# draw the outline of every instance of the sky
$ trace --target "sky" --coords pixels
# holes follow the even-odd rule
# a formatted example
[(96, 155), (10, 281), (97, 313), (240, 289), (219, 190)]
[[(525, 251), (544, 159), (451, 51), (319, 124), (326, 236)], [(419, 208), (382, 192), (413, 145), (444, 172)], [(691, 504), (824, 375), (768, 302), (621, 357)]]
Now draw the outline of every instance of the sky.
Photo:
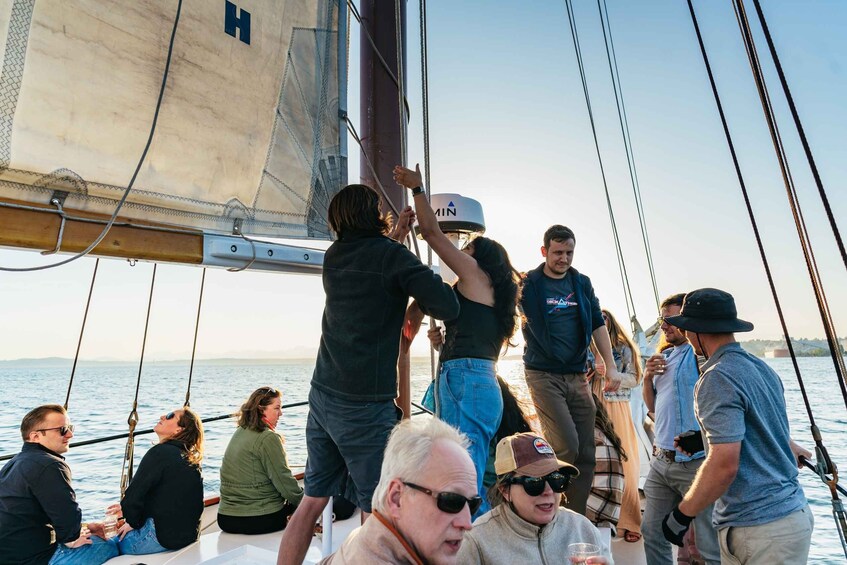
[[(488, 235), (504, 244), (517, 268), (524, 271), (539, 265), (542, 233), (550, 224), (559, 223), (571, 227), (578, 238), (574, 266), (591, 278), (602, 305), (625, 320), (626, 308), (599, 169), (563, 1), (449, 1), (428, 2), (431, 155), (433, 192), (455, 192), (478, 200), (484, 208)], [(685, 1), (607, 1), (660, 297), (704, 287), (718, 287), (734, 294), (740, 316), (757, 326), (746, 338), (779, 339), (781, 331), (697, 45)], [(790, 331), (793, 337), (820, 337), (824, 335), (776, 161), (730, 2), (699, 1), (694, 3)], [(844, 2), (772, 0), (762, 4), (839, 228), (847, 214), (844, 132), (847, 128), (846, 38), (841, 28), (847, 15)], [(198, 338), (198, 357), (310, 357), (318, 346), (323, 298), (320, 277), (208, 270)], [(60, 268), (32, 273), (0, 273), (0, 359), (75, 355), (94, 259), (83, 259)], [(620, 133), (596, 2), (573, 2), (603, 160), (639, 320), (647, 327), (657, 316)], [(139, 359), (152, 265), (104, 258), (101, 263), (80, 355), (82, 359)], [(750, 16), (838, 335), (847, 336), (847, 278), (754, 13)], [(146, 350), (147, 359), (186, 359), (191, 353), (201, 269), (163, 264), (158, 270)], [(407, 94), (413, 115), (409, 128), (409, 164), (423, 163), (418, 2), (408, 3)], [(348, 107), (352, 119), (358, 121), (358, 28), (352, 21)], [(0, 250), (0, 265), (20, 267), (53, 262), (32, 252)], [(358, 180), (358, 146), (349, 140), (350, 182)], [(419, 339), (415, 353), (425, 353), (425, 340)]]

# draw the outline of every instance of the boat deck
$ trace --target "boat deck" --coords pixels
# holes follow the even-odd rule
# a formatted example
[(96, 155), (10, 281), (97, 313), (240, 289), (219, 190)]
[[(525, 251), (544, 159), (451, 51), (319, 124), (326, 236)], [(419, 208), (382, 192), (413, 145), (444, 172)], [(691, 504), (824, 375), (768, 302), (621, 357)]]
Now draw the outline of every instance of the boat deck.
[[(261, 535), (241, 535), (224, 533), (218, 528), (216, 520), (217, 504), (207, 508), (203, 516), (203, 531), (198, 541), (182, 550), (143, 556), (143, 564), (148, 565), (194, 565), (198, 564), (215, 565), (271, 565), (275, 564), (282, 532), (277, 532)], [(646, 565), (643, 542), (631, 543), (618, 539), (612, 541), (612, 551), (616, 565)], [(361, 523), (358, 510), (351, 518), (333, 523), (333, 551), (337, 550), (344, 540)], [(322, 538), (314, 536), (304, 563), (308, 565), (317, 564), (323, 557), (321, 546)], [(138, 565), (142, 556), (124, 555), (108, 561), (108, 565)]]
[[(192, 565), (201, 564), (214, 565), (235, 564), (244, 565), (275, 564), (282, 532), (259, 535), (239, 535), (222, 532), (217, 523), (217, 503), (207, 504), (201, 522), (201, 536), (197, 542), (181, 550), (143, 556), (143, 565)], [(619, 538), (612, 540), (612, 553), (616, 565), (647, 565), (642, 540), (632, 544)], [(332, 550), (336, 551), (350, 533), (360, 525), (360, 514), (358, 510), (350, 519), (333, 522)], [(641, 445), (641, 461), (639, 489), (643, 488), (644, 481), (649, 469), (649, 453), (647, 446), (651, 444), (643, 429), (636, 428)], [(317, 563), (323, 558), (321, 537), (314, 536), (304, 563), (310, 565)], [(141, 556), (126, 555), (109, 560), (108, 565), (139, 565)], [(674, 560), (677, 551), (674, 546)]]
[[(143, 564), (148, 565), (157, 565), (236, 564), (242, 565), (275, 564), (282, 532), (277, 532), (260, 535), (241, 535), (222, 532), (216, 523), (217, 505), (206, 507), (201, 523), (202, 532), (198, 541), (181, 550), (143, 556)], [(333, 551), (337, 550), (344, 540), (360, 523), (360, 516), (358, 511), (351, 518), (333, 523)], [(304, 563), (310, 565), (322, 560), (322, 538), (314, 536)], [(137, 565), (141, 556), (125, 555), (109, 560), (108, 565)]]

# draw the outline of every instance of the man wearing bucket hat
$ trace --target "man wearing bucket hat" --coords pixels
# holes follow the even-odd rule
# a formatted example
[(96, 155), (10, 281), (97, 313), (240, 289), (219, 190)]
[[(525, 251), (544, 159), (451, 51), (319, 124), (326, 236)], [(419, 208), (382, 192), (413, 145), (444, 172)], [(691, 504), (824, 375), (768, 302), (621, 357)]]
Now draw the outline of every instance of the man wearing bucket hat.
[(475, 520), (473, 529), (466, 534), (458, 555), (458, 564), (536, 563), (558, 563), (571, 551), (579, 551), (587, 564), (612, 564), (611, 555), (602, 545), (599, 533), (590, 521), (580, 514), (560, 506), (561, 496), (568, 487), (571, 478), (579, 473), (576, 467), (557, 458), (553, 449), (544, 438), (533, 433), (522, 433), (503, 438), (496, 447), (495, 470), (499, 477), (488, 493), (494, 509)]
[(734, 298), (727, 292), (705, 287), (687, 294), (679, 315), (664, 318), (667, 322), (683, 330), (697, 353), (707, 358), (695, 392), (696, 410), (706, 441), (707, 457), (682, 502), (665, 519), (663, 527), (666, 539), (680, 546), (693, 517), (714, 502), (713, 520), (718, 530), (722, 563), (738, 564), (803, 563), (807, 560), (814, 520), (798, 478), (798, 454), (812, 456), (790, 439), (783, 386), (778, 376), (767, 364), (743, 350), (735, 340), (734, 333), (751, 331), (754, 325), (738, 318)]

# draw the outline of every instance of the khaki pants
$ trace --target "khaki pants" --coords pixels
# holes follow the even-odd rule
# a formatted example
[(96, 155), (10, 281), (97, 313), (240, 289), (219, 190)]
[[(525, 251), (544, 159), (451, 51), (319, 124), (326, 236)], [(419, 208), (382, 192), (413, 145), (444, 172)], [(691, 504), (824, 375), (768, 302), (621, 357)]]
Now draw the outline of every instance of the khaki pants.
[(718, 531), (722, 564), (737, 565), (774, 565), (778, 564), (795, 565), (807, 563), (814, 520), (810, 507), (808, 505), (803, 508), (773, 522), (755, 526), (722, 528)]
[(573, 479), (567, 492), (567, 508), (584, 515), (586, 511), (586, 505), (593, 479), (595, 462), (594, 427), (596, 407), (584, 373), (558, 374), (526, 369), (526, 381), (543, 430), (544, 436), (556, 453), (558, 459), (575, 465), (579, 471), (579, 476)]

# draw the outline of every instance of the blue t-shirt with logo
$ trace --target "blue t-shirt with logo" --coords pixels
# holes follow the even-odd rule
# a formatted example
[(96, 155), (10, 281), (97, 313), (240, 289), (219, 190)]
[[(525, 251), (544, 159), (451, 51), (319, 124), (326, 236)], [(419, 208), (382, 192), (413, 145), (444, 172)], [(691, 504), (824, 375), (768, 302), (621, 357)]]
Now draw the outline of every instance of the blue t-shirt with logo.
[(760, 525), (778, 520), (804, 507), (807, 501), (798, 479), (798, 470), (795, 458), (790, 449), (790, 434), (786, 411), (783, 386), (778, 376), (766, 363), (743, 350), (738, 343), (721, 346), (704, 365), (702, 376), (696, 388), (696, 411), (708, 445), (741, 442), (741, 448), (738, 472), (730, 486), (715, 503), (713, 521), (718, 528)]
[(540, 286), (543, 311), (545, 315), (550, 339), (553, 357), (566, 366), (586, 366), (587, 350), (584, 346), (584, 331), (580, 315), (572, 276), (568, 272), (563, 279), (556, 279), (546, 276), (542, 277)]

